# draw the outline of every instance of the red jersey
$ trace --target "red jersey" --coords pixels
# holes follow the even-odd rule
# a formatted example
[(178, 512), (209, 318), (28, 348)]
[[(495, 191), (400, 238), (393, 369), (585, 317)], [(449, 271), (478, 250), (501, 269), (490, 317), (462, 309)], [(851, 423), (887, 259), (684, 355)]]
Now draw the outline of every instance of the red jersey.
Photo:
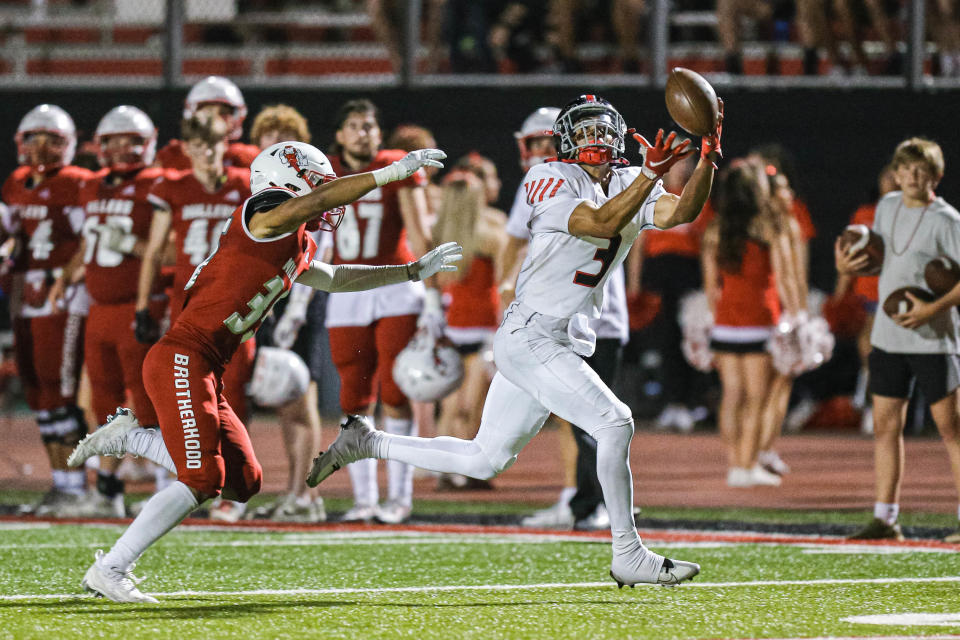
[(153, 186), (163, 175), (163, 170), (158, 168), (147, 168), (114, 185), (106, 168), (97, 174), (95, 179), (89, 182), (81, 195), (86, 217), (83, 224), (83, 231), (86, 247), (84, 258), (86, 286), (94, 304), (117, 304), (136, 301), (141, 259), (131, 254), (125, 254), (112, 250), (100, 241), (100, 231), (105, 227), (114, 227), (145, 242), (149, 237), (153, 208), (146, 197)]
[(196, 267), (217, 248), (223, 224), (231, 218), (237, 207), (250, 197), (249, 181), (250, 169), (231, 167), (226, 169), (225, 179), (216, 191), (210, 192), (198, 181), (192, 171), (169, 175), (155, 183), (148, 197), (153, 205), (171, 211), (171, 227), (176, 233), (176, 259), (173, 288), (176, 293), (182, 293), (183, 289)]
[(17, 266), (17, 270), (51, 270), (63, 267), (79, 249), (83, 211), (80, 200), (80, 192), (95, 174), (85, 169), (69, 166), (48, 174), (39, 184), (33, 185), (32, 167), (22, 165), (10, 175), (2, 187), (2, 200), (8, 205), (9, 211), (3, 222), (4, 231), (8, 234), (20, 237), (23, 242), (22, 260)]
[[(872, 302), (878, 302), (880, 294), (877, 291), (877, 285), (880, 281), (880, 276), (860, 276), (853, 279), (853, 292), (859, 296), (861, 296)], [(862, 204), (860, 208), (853, 212), (853, 216), (850, 220), (850, 224), (864, 224), (873, 229), (873, 219), (877, 212), (877, 204)]]
[(768, 327), (774, 325), (779, 318), (780, 306), (768, 247), (753, 240), (746, 240), (739, 272), (734, 272), (721, 268), (721, 294), (716, 306), (715, 325), (735, 327)]
[(246, 200), (234, 213), (224, 228), (217, 250), (198, 266), (187, 285), (185, 306), (167, 336), (172, 339), (195, 347), (207, 356), (214, 365), (222, 367), (228, 362), (240, 344), (253, 335), (277, 300), (288, 293), (293, 281), (308, 268), (316, 253), (317, 245), (303, 224), (296, 231), (271, 239), (256, 239), (248, 232), (247, 221), (255, 212), (273, 208), (292, 196), (289, 191), (282, 189), (267, 189)]
[[(423, 186), (427, 181), (422, 171), (418, 171), (407, 179), (390, 183), (374, 189), (357, 201), (346, 206), (344, 216), (334, 235), (334, 253), (333, 264), (356, 264), (385, 265), (402, 264), (416, 259), (408, 245), (406, 232), (400, 210), (398, 192), (400, 188)], [(369, 165), (359, 170), (349, 170), (338, 156), (329, 158), (336, 175), (341, 177), (382, 168), (404, 157), (406, 152), (399, 150), (381, 150)]]
[[(156, 160), (164, 169), (173, 169), (181, 171), (188, 171), (192, 169), (192, 164), (183, 147), (183, 141), (176, 139), (172, 139), (156, 153)], [(224, 155), (223, 163), (225, 167), (249, 168), (253, 160), (259, 153), (260, 149), (254, 145), (237, 142), (230, 142)]]
[(484, 327), (495, 328), (499, 325), (500, 320), (498, 312), (500, 301), (494, 274), (494, 265), (492, 259), (486, 256), (476, 256), (472, 260), (464, 277), (457, 282), (446, 287), (445, 293), (449, 294), (451, 299), (446, 318), (449, 327), (462, 328)]

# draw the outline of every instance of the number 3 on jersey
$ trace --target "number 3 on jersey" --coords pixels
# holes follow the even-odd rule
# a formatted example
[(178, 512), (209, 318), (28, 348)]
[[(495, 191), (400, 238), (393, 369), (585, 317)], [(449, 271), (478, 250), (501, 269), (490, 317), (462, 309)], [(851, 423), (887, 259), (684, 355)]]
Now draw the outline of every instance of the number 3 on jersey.
[(622, 237), (618, 235), (609, 239), (609, 244), (607, 248), (603, 249), (597, 249), (592, 259), (601, 263), (598, 273), (594, 274), (577, 271), (572, 282), (579, 285), (589, 287), (596, 287), (604, 277), (617, 254), (622, 242)]
[[(340, 259), (346, 261), (353, 261), (359, 258), (366, 259), (375, 257), (379, 250), (381, 224), (383, 217), (383, 206), (379, 188), (369, 193), (370, 201), (359, 201), (345, 207), (345, 214), (335, 234), (336, 247)], [(362, 231), (360, 220), (366, 221)]]

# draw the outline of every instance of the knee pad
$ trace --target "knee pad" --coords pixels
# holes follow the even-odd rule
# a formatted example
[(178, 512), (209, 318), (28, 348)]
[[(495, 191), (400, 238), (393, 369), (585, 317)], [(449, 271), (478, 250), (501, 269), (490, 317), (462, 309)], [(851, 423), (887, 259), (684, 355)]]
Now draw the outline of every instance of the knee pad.
[(621, 441), (627, 445), (632, 439), (634, 431), (634, 423), (631, 417), (627, 420), (619, 423), (602, 426), (596, 429), (590, 434), (597, 442), (598, 448), (601, 444), (614, 443)]

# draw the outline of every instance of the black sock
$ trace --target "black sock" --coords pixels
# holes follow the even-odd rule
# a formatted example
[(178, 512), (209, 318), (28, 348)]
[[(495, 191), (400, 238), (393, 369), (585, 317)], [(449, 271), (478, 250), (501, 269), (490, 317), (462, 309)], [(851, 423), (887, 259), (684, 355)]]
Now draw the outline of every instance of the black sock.
[(118, 478), (114, 473), (109, 473), (98, 471), (97, 478), (97, 491), (108, 498), (112, 498), (117, 495), (124, 493), (124, 482)]

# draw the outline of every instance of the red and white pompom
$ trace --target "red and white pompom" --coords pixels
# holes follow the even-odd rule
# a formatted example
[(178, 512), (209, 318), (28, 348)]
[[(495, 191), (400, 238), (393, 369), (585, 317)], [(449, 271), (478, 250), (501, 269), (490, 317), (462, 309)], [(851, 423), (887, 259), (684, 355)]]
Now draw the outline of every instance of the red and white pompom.
[(835, 344), (835, 339), (826, 321), (821, 316), (810, 316), (805, 311), (795, 315), (787, 314), (782, 315), (767, 344), (767, 349), (771, 355), (774, 368), (783, 375), (796, 376), (819, 367), (831, 358)]

